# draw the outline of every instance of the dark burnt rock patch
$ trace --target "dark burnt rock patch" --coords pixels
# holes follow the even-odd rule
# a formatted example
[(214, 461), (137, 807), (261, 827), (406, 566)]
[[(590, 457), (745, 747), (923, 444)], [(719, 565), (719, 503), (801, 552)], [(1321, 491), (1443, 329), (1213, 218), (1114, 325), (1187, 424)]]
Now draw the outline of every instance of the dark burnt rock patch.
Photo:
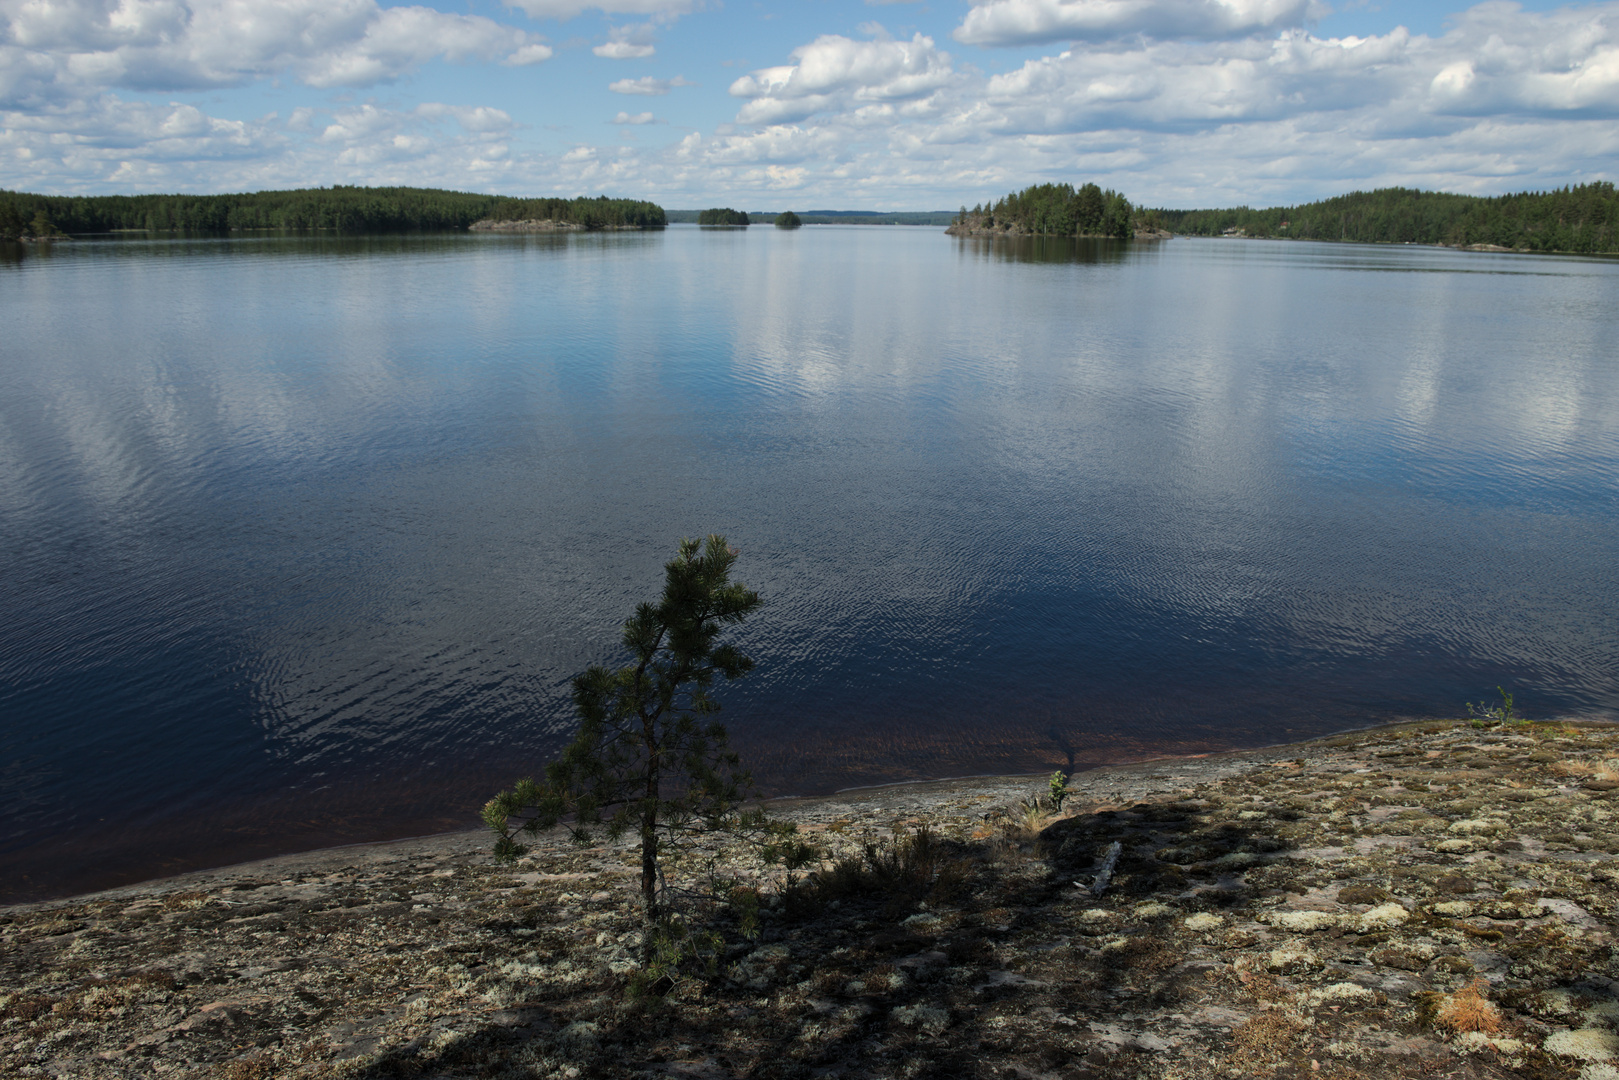
[[(546, 841), (518, 868), (493, 867), (480, 833), (326, 851), (0, 913), (0, 1074), (9, 1077), (1011, 1077), (1028, 1078), (1401, 1077), (1558, 1077), (1619, 1080), (1619, 961), (1613, 937), (1619, 732), (1610, 727), (1473, 728), (1461, 723), (1387, 728), (1254, 753), (1155, 762), (1080, 775), (1060, 819), (1027, 804), (1044, 783), (1016, 778), (909, 786), (778, 805), (842, 862), (792, 890), (759, 875), (766, 903), (760, 936), (747, 941), (718, 913), (728, 946), (715, 975), (687, 974), (635, 1001), (626, 994), (636, 943), (632, 851)], [(1114, 843), (1120, 850), (1105, 892), (1090, 888)], [(925, 824), (929, 839), (893, 844)]]

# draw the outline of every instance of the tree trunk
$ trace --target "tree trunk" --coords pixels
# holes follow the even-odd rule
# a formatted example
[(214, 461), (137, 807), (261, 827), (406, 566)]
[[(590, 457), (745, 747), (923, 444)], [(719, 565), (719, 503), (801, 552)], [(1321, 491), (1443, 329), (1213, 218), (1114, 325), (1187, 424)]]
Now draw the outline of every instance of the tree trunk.
[(641, 826), (641, 887), (643, 900), (641, 958), (643, 968), (650, 966), (654, 956), (656, 931), (659, 916), (657, 896), (657, 800), (658, 784), (656, 770), (648, 769), (646, 805), (643, 810)]

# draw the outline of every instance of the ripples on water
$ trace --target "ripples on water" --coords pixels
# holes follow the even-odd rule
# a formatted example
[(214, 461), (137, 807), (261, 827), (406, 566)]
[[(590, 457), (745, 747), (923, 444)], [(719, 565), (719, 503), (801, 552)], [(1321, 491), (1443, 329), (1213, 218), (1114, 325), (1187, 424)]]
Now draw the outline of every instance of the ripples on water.
[(1609, 716), (1619, 710), (1619, 266), (1611, 262), (1292, 243), (1174, 241), (1160, 245), (960, 242), (928, 229), (820, 228), (606, 236), (87, 241), (0, 262), (0, 597), (0, 860), (10, 897), (78, 889), (278, 851), (464, 825), (492, 790), (541, 765), (568, 729), (567, 678), (614, 653), (617, 623), (649, 595), (678, 536), (722, 531), (744, 550), (739, 572), (769, 603), (743, 634), (760, 667), (722, 696), (734, 736), (770, 791), (808, 792), (915, 777), (1022, 771), (1285, 740), (1406, 715), (1454, 715), (1502, 682), (1538, 715)]

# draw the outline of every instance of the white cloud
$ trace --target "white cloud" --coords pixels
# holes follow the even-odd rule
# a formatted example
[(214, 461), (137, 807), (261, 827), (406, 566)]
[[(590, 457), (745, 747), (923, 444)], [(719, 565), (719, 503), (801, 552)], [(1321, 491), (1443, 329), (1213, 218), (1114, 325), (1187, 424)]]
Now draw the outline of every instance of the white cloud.
[(633, 43), (621, 41), (610, 41), (594, 47), (591, 51), (598, 57), (617, 60), (646, 58), (655, 54), (656, 48), (651, 45), (638, 45)]
[(952, 36), (965, 44), (997, 46), (1038, 44), (1065, 41), (1100, 41), (1135, 35), (1164, 39), (1192, 38), (1209, 39), (1229, 38), (1298, 27), (1329, 12), (1319, 0), (979, 0)]
[(72, 99), (103, 88), (163, 91), (235, 86), (285, 74), (314, 87), (365, 86), (390, 81), (433, 59), (531, 64), (548, 59), (552, 50), (532, 34), (480, 16), (450, 15), (422, 6), (384, 8), (369, 0), (0, 0), (0, 105), (23, 108)]
[(924, 97), (948, 86), (956, 78), (949, 55), (937, 50), (932, 39), (917, 33), (911, 41), (878, 40), (862, 42), (836, 35), (826, 35), (790, 54), (794, 64), (758, 70), (733, 82), (729, 94), (751, 99), (738, 115), (739, 123), (779, 123), (801, 120), (818, 113), (847, 108), (865, 102), (891, 102)]
[(653, 56), (656, 50), (653, 41), (653, 27), (649, 22), (627, 26), (610, 28), (608, 41), (591, 49), (596, 56), (611, 59), (638, 59)]
[(673, 88), (698, 85), (679, 76), (672, 79), (660, 79), (650, 76), (645, 76), (635, 79), (625, 78), (610, 83), (608, 89), (616, 93), (634, 95), (656, 96), (666, 94)]
[(611, 122), (620, 125), (642, 125), (654, 123), (656, 118), (652, 112), (643, 112), (635, 114), (631, 114), (625, 111), (619, 111), (616, 116)]
[(1380, 37), (1323, 39), (1295, 30), (1269, 42), (1189, 43), (1153, 42), (1130, 47), (1079, 49), (1026, 62), (1020, 69), (989, 78), (982, 101), (988, 112), (970, 120), (1002, 132), (1053, 134), (1115, 128), (1183, 131), (1212, 124), (1296, 119), (1311, 125), (1352, 122), (1360, 139), (1454, 132), (1467, 117), (1521, 115), (1619, 117), (1619, 40), (1599, 14), (1577, 10), (1534, 16), (1488, 4), (1460, 17), (1452, 30), (1437, 40), (1398, 29)]
[(596, 10), (608, 14), (637, 15), (668, 21), (689, 13), (701, 6), (700, 0), (506, 0), (507, 6), (521, 10), (532, 18), (568, 20), (588, 10)]
[(460, 127), (469, 132), (484, 134), (509, 132), (515, 125), (510, 115), (501, 109), (482, 106), (454, 106), (438, 103), (425, 103), (414, 109), (414, 115), (427, 119), (453, 118)]

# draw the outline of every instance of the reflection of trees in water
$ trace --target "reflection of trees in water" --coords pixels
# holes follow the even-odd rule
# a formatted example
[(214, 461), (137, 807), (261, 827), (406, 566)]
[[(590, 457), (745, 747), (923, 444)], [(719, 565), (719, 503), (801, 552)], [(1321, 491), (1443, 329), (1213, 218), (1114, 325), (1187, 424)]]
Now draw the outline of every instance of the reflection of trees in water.
[(1125, 261), (1134, 242), (1113, 239), (1026, 235), (995, 237), (957, 237), (958, 249), (962, 254), (1000, 262), (1033, 263), (1113, 263)]

